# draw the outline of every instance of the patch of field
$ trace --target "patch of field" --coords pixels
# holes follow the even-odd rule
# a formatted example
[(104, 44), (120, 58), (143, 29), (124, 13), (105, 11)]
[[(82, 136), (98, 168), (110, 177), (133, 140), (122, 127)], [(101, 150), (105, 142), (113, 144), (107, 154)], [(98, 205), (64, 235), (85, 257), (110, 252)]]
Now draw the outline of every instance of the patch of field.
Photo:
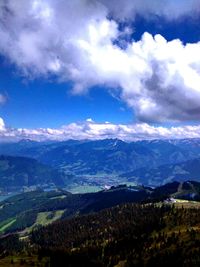
[(180, 208), (198, 208), (199, 210), (200, 206), (200, 202), (195, 201), (179, 200), (176, 199), (176, 202), (174, 203), (175, 207)]
[(63, 195), (59, 196), (52, 197), (49, 199), (63, 199), (67, 196), (66, 195)]
[(200, 206), (200, 202), (196, 201), (187, 200), (181, 199), (173, 199), (173, 201), (165, 202), (166, 203), (160, 202), (158, 202), (157, 205), (160, 206), (164, 204), (169, 205), (173, 205), (178, 208), (198, 208), (199, 210)]
[(137, 186), (137, 183), (135, 182), (123, 182), (128, 186)]
[(79, 193), (89, 193), (101, 191), (103, 188), (100, 186), (96, 186), (83, 185), (79, 186), (76, 186), (72, 188), (69, 188), (68, 191), (74, 194)]
[[(185, 200), (179, 199), (174, 199), (174, 201), (170, 202), (171, 201), (167, 202), (157, 202), (156, 205), (157, 206), (159, 207), (163, 205), (173, 205), (177, 208), (189, 208), (187, 209), (191, 208), (195, 208), (200, 209), (200, 202), (194, 201)], [(146, 203), (148, 204), (144, 204), (147, 205), (151, 205), (151, 203)]]
[(33, 229), (39, 225), (47, 225), (61, 218), (61, 217), (65, 210), (56, 210), (58, 211), (41, 212), (37, 214), (37, 218), (35, 223), (31, 226), (26, 228), (20, 233), (21, 235), (21, 239), (26, 238), (28, 233), (33, 230)]
[(16, 220), (17, 219), (14, 218), (7, 220), (1, 223), (0, 226), (0, 233), (4, 232), (7, 228), (13, 224)]
[(36, 221), (34, 225), (46, 225), (53, 222), (54, 221), (60, 219), (60, 218), (64, 212), (64, 210), (59, 210), (51, 212), (53, 211), (48, 212), (42, 212), (38, 213)]

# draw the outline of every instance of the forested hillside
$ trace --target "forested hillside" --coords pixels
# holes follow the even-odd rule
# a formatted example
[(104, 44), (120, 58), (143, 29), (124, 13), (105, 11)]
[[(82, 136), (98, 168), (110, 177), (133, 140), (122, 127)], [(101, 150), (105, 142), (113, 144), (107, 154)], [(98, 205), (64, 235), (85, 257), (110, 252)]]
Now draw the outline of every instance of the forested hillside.
[(76, 267), (86, 267), (94, 266), (103, 267), (110, 266), (127, 267), (136, 266), (140, 267), (145, 266), (151, 267), (170, 266), (183, 266), (188, 267), (200, 265), (200, 217), (198, 208), (176, 208), (170, 205), (152, 205), (124, 204), (113, 208), (107, 209), (95, 214), (87, 215), (54, 223), (46, 227), (39, 228), (32, 232), (29, 241), (19, 241), (16, 235), (7, 237), (0, 239), (1, 266), (20, 266), (23, 262), (23, 266), (49, 266), (56, 267), (67, 266)]
[(148, 187), (141, 186), (129, 187), (123, 185), (95, 193), (79, 194), (72, 194), (62, 189), (49, 192), (45, 192), (41, 190), (20, 194), (9, 198), (6, 200), (0, 203), (0, 234), (10, 233), (18, 231), (28, 233), (34, 228), (40, 225), (44, 225), (52, 223), (54, 221), (69, 218), (101, 211), (101, 210), (125, 203), (153, 203), (167, 201), (171, 198), (174, 198), (184, 200), (192, 200), (195, 207), (196, 203), (195, 201), (200, 201), (200, 183), (191, 181), (188, 181), (183, 183), (175, 182), (153, 189)]
[(4, 156), (0, 156), (0, 187), (3, 190), (13, 190), (16, 188), (21, 188), (24, 186), (29, 186), (47, 184), (53, 183), (57, 185), (64, 185), (64, 177), (61, 173), (46, 165), (41, 163), (34, 159), (24, 157)]

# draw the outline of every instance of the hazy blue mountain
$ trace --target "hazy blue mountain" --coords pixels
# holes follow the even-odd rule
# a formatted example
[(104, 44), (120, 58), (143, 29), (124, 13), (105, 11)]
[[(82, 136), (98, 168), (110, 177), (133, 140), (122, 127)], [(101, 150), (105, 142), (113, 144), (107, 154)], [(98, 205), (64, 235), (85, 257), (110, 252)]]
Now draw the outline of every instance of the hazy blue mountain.
[(178, 147), (183, 148), (181, 149), (187, 150), (189, 154), (192, 153), (197, 153), (199, 156), (200, 152), (200, 139), (198, 138), (193, 138), (191, 139), (176, 139), (170, 140), (170, 142)]
[[(3, 144), (0, 145), (0, 153), (11, 155), (23, 156), (33, 158), (44, 164), (63, 171), (67, 174), (82, 175), (106, 176), (112, 175), (117, 176), (127, 172), (128, 177), (134, 176), (135, 181), (141, 182), (145, 184), (157, 185), (162, 184), (175, 179), (189, 179), (191, 178), (198, 179), (197, 176), (190, 177), (190, 171), (183, 173), (177, 172), (178, 165), (171, 174), (171, 165), (177, 164), (200, 157), (200, 139), (165, 140), (146, 140), (128, 143), (117, 139), (106, 139), (102, 140), (96, 140), (92, 141), (86, 140), (79, 141), (75, 140), (71, 140), (60, 142), (36, 142), (28, 140), (23, 140), (17, 143)], [(170, 165), (166, 167), (163, 165)]]
[(53, 183), (57, 185), (63, 185), (63, 179), (62, 174), (48, 166), (44, 164), (38, 162), (37, 160), (23, 157), (4, 156), (0, 156), (0, 187), (4, 189), (7, 188), (15, 187), (30, 186), (40, 184)]
[(39, 157), (39, 160), (46, 163), (58, 168), (61, 168), (66, 171), (78, 174), (89, 174), (93, 175), (98, 174), (116, 174), (124, 172), (124, 171), (138, 168), (140, 166), (146, 166), (148, 161), (154, 161), (154, 154), (147, 148), (137, 144), (138, 143), (127, 143), (119, 140), (107, 139), (108, 140), (93, 141), (72, 145), (66, 145), (57, 147), (45, 153)]
[(126, 178), (130, 181), (137, 181), (138, 183), (142, 183), (146, 185), (156, 186), (164, 184), (169, 182), (176, 181), (180, 181), (193, 180), (200, 181), (200, 159), (193, 159), (195, 160), (190, 160), (185, 162), (173, 164), (170, 164), (162, 165), (158, 167), (154, 168), (141, 168), (131, 172), (125, 173), (119, 177)]
[(64, 142), (49, 141), (45, 141), (41, 142), (33, 141), (29, 139), (22, 139), (21, 141), (17, 142), (5, 143), (7, 142), (0, 143), (0, 154), (4, 155), (17, 156), (22, 156), (34, 158), (38, 158), (42, 156), (44, 154), (56, 148), (68, 145), (73, 145), (78, 144), (85, 141), (72, 140), (62, 141)]
[[(48, 145), (38, 148), (41, 150), (36, 154), (36, 158), (42, 162), (46, 163), (58, 168), (77, 174), (92, 174), (92, 175), (104, 173), (105, 174), (117, 174), (133, 170), (144, 167), (157, 167), (164, 164), (170, 164), (177, 163), (196, 158), (200, 156), (200, 145), (198, 150), (194, 144), (195, 150), (191, 150), (189, 146), (181, 145), (180, 141), (178, 145), (174, 144), (169, 140), (163, 140), (147, 141), (127, 143), (116, 139), (105, 139), (105, 140), (78, 142), (69, 143), (69, 142)], [(35, 151), (34, 147), (31, 151)]]
[(149, 140), (140, 141), (137, 143), (146, 147), (156, 154), (157, 163), (156, 164), (157, 166), (162, 164), (182, 162), (187, 160), (196, 158), (200, 157), (200, 139), (181, 139), (175, 140), (177, 139), (173, 140), (155, 140), (147, 141)]
[(24, 151), (27, 149), (36, 148), (36, 147), (44, 145), (44, 143), (43, 142), (39, 142), (33, 141), (29, 139), (22, 139), (22, 140), (18, 142), (14, 142), (8, 143), (6, 142), (0, 143), (0, 154), (5, 155), (9, 155), (13, 156), (20, 155), (25, 156), (23, 152)]
[[(88, 141), (81, 141), (71, 140), (63, 142), (48, 143), (28, 142), (20, 142), (16, 144), (12, 144), (11, 147), (16, 147), (15, 153), (8, 149), (7, 153), (31, 157), (35, 158), (42, 162), (64, 170), (78, 174), (121, 173), (144, 167), (156, 167), (163, 164), (175, 163), (184, 161), (198, 157), (200, 154), (200, 144), (197, 149), (196, 143), (193, 145), (195, 150), (191, 150), (191, 145), (186, 145), (186, 141), (178, 141), (164, 140), (142, 141), (129, 143), (114, 139), (104, 139), (106, 140)], [(200, 143), (198, 139), (194, 141)], [(0, 147), (0, 152), (2, 151), (2, 147)], [(190, 142), (194, 142), (192, 139)]]

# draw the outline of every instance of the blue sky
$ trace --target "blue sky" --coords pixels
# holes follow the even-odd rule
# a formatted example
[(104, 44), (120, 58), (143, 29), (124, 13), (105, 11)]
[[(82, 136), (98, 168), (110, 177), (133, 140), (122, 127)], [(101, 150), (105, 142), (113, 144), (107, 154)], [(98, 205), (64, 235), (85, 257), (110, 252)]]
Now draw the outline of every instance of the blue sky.
[(89, 118), (99, 122), (109, 121), (115, 123), (129, 123), (134, 119), (133, 112), (127, 108), (126, 104), (116, 97), (113, 97), (105, 88), (96, 86), (90, 92), (83, 95), (73, 95), (71, 92), (72, 84), (69, 82), (64, 82), (60, 83), (50, 78), (47, 79), (39, 78), (33, 80), (29, 80), (20, 76), (16, 71), (14, 67), (7, 64), (1, 64), (3, 70), (0, 74), (0, 82), (3, 94), (7, 95), (7, 102), (0, 107), (0, 116), (3, 117), (7, 124), (13, 127), (19, 128), (31, 128), (50, 127), (55, 128), (65, 124), (77, 121), (83, 121)]
[[(12, 137), (17, 129), (59, 129), (64, 126), (74, 123), (78, 125), (84, 124), (88, 118), (93, 119), (91, 123), (103, 125), (107, 122), (115, 126), (126, 125), (131, 128), (135, 125), (146, 125), (148, 129), (177, 127), (183, 132), (181, 127), (199, 125), (200, 113), (199, 101), (200, 97), (200, 88), (198, 81), (200, 74), (199, 58), (195, 56), (200, 50), (200, 12), (198, 1), (162, 1), (156, 0), (150, 5), (147, 0), (140, 1), (136, 0), (118, 1), (113, 0), (108, 3), (103, 0), (91, 1), (90, 7), (87, 1), (62, 1), (46, 0), (38, 1), (34, 0), (22, 1), (20, 5), (17, 0), (11, 2), (5, 2), (0, 5), (0, 36), (1, 40), (0, 49), (0, 116), (2, 120), (3, 137), (12, 128)], [(170, 137), (159, 130), (157, 136), (154, 132), (151, 138), (160, 137)], [(145, 128), (143, 138), (148, 137), (151, 131)], [(196, 137), (199, 129), (194, 128), (194, 137)], [(106, 125), (104, 131), (110, 135)], [(110, 134), (114, 138), (115, 132)]]

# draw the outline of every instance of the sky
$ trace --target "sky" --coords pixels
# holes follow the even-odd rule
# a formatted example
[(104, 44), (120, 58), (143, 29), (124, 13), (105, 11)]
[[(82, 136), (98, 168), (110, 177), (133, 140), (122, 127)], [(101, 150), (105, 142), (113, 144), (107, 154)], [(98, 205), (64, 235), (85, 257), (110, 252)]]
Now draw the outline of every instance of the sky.
[(142, 139), (173, 138), (200, 138), (200, 4), (199, 0), (62, 0), (0, 0), (0, 141), (16, 141), (27, 138), (39, 141), (44, 140), (91, 139), (116, 138), (131, 141)]

